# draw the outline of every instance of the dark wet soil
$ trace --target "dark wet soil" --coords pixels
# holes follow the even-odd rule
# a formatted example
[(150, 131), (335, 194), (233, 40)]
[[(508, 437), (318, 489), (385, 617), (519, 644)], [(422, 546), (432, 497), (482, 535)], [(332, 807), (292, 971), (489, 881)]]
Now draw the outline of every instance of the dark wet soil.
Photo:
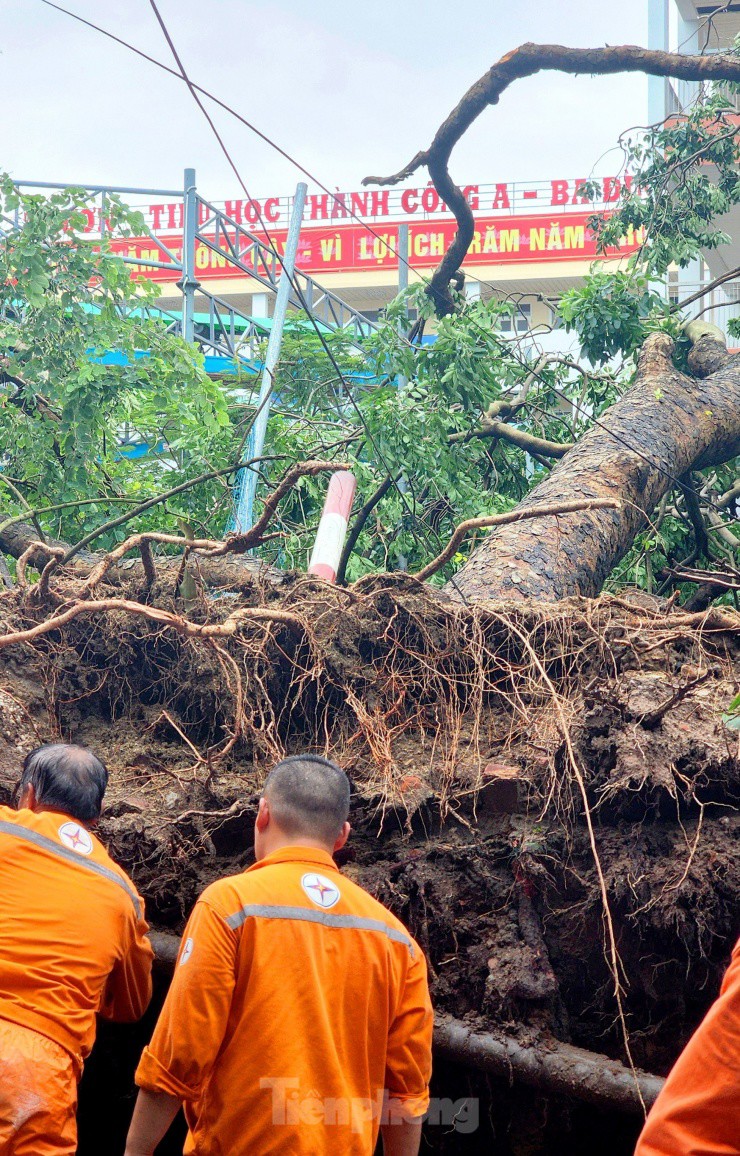
[[(214, 877), (241, 870), (251, 862), (251, 826), (261, 784), (272, 761), (284, 751), (321, 750), (343, 762), (353, 782), (353, 834), (342, 868), (400, 915), (426, 950), (436, 1007), (482, 1027), (535, 1042), (542, 1034), (624, 1060), (623, 1032), (615, 1006), (595, 848), (625, 981), (624, 1008), (635, 1063), (663, 1075), (714, 997), (740, 925), (740, 763), (730, 704), (738, 689), (739, 622), (698, 626), (659, 604), (609, 599), (567, 606), (466, 609), (448, 607), (412, 584), (388, 580), (353, 597), (305, 582), (282, 591), (280, 606), (308, 622), (310, 637), (262, 622), (227, 642), (231, 666), (212, 649), (119, 614), (82, 620), (29, 646), (0, 650), (0, 797), (10, 798), (22, 755), (40, 742), (59, 737), (89, 744), (107, 760), (112, 777), (101, 835), (138, 884), (154, 926), (179, 933), (197, 895)], [(479, 1121), (474, 1132), (429, 1126), (425, 1151), (522, 1156), (631, 1153), (640, 1122), (445, 1065), (434, 1074), (439, 1096), (478, 1099)], [(132, 1073), (153, 1021), (154, 1011), (136, 1028), (103, 1027), (81, 1091), (80, 1153), (117, 1152), (133, 1102)], [(0, 619), (27, 624), (44, 615), (0, 598)], [(225, 617), (218, 605), (194, 614)], [(255, 600), (270, 606), (276, 596), (262, 592)]]

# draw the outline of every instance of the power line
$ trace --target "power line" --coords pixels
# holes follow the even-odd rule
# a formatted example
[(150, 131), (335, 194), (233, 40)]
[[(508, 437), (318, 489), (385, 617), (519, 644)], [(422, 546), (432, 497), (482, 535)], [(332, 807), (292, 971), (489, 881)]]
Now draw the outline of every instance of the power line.
[[(189, 87), (212, 101), (246, 127), (291, 164), (341, 207), (343, 214), (358, 222), (369, 234), (385, 245), (388, 241), (380, 234), (358, 213), (337, 194), (330, 189), (295, 157), (236, 110), (207, 89), (188, 80)], [(186, 79), (181, 73), (108, 30), (51, 0), (40, 0), (43, 4), (66, 15), (118, 44), (181, 81)], [(397, 253), (398, 260), (418, 276), (421, 282), (428, 286), (429, 278), (425, 272)], [(500, 292), (499, 288), (490, 281), (481, 280), (480, 283), (495, 292)], [(264, 229), (264, 223), (259, 207), (255, 202), (258, 217)]]
[[(309, 309), (301, 288), (293, 274), (286, 268), (285, 263), (277, 247), (273, 242), (259, 208), (257, 212), (260, 223), (270, 246), (282, 267), (284, 276), (288, 278), (302, 305), (338, 378), (341, 382), (347, 396), (362, 424), (380, 463), (396, 489), (409, 516), (416, 522), (416, 516), (409, 504), (406, 495), (389, 466), (359, 406), (353, 396), (350, 386), (313, 314)], [(212, 130), (222, 151), (247, 199), (252, 199), (240, 172), (218, 130), (191, 82), (175, 46), (165, 22), (160, 13), (155, 0), (150, 0), (150, 4), (155, 14), (165, 38), (180, 71), (182, 77)], [(439, 544), (441, 541), (438, 534), (431, 528)]]
[[(50, 0), (40, 0), (43, 4), (66, 15), (118, 44), (177, 79), (186, 82), (194, 96), (194, 90), (206, 97), (232, 116), (291, 164), (322, 191), (329, 196), (336, 205), (340, 206), (344, 215), (356, 221), (372, 236), (383, 244), (387, 243), (386, 239), (360, 214), (349, 205), (335, 192), (330, 189), (295, 157), (236, 110), (207, 89), (184, 77), (181, 73), (105, 28)], [(429, 279), (425, 272), (400, 254), (396, 253), (400, 263), (404, 264), (410, 272), (414, 272), (425, 285), (429, 285)], [(267, 233), (258, 203), (253, 202), (262, 228)], [(479, 282), (497, 293), (499, 288), (488, 281)]]
[[(108, 38), (179, 80), (185, 81), (194, 97), (196, 92), (206, 97), (232, 116), (252, 132), (291, 164), (342, 208), (344, 214), (355, 220), (379, 241), (385, 243), (385, 239), (358, 213), (344, 202), (337, 194), (325, 186), (319, 178), (299, 162), (295, 157), (224, 101), (208, 90), (186, 78), (182, 73), (174, 69), (103, 27), (50, 0), (40, 0), (43, 4), (64, 14)], [(398, 253), (399, 260), (411, 271), (415, 272), (424, 280), (423, 273)], [(264, 223), (258, 205), (254, 202), (259, 220), (264, 229)]]

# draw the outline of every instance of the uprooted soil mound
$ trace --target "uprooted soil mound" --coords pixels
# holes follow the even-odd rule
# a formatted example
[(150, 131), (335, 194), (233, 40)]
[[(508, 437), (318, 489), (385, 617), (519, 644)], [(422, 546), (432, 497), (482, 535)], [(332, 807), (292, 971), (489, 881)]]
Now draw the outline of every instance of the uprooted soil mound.
[[(104, 756), (113, 774), (101, 834), (144, 893), (153, 924), (178, 931), (204, 884), (250, 863), (250, 828), (263, 776), (279, 755), (309, 748), (332, 755), (352, 778), (354, 834), (343, 867), (405, 920), (428, 953), (436, 1007), (486, 1027), (525, 1037), (539, 1031), (623, 1059), (625, 1031), (637, 1066), (664, 1073), (715, 993), (740, 923), (740, 764), (730, 705), (739, 688), (740, 615), (724, 610), (693, 616), (642, 595), (546, 605), (454, 604), (411, 578), (385, 575), (342, 590), (299, 576), (234, 597), (200, 598), (185, 609), (155, 588), (148, 604), (177, 618), (158, 620), (131, 609), (82, 612), (57, 629), (0, 649), (0, 791), (8, 798), (24, 751), (58, 736), (89, 744)], [(0, 632), (27, 630), (78, 605), (79, 587), (60, 585), (53, 606), (26, 592), (0, 596)], [(615, 995), (615, 971), (621, 988), (621, 1013)]]

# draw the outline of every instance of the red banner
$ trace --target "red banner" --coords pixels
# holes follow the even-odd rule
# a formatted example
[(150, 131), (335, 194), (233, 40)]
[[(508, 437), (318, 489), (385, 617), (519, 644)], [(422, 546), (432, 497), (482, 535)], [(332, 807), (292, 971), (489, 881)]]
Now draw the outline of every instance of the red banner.
[[(481, 218), (476, 221), (475, 235), (464, 264), (468, 267), (522, 264), (571, 260), (592, 260), (597, 256), (594, 236), (586, 224), (590, 213), (571, 212), (561, 214)], [(297, 261), (298, 269), (309, 273), (340, 272), (360, 273), (376, 269), (397, 269), (396, 249), (398, 230), (396, 225), (377, 226), (373, 234), (359, 224), (307, 229), (301, 236)], [(409, 261), (411, 266), (426, 269), (435, 267), (448, 247), (456, 230), (454, 219), (409, 223)], [(196, 275), (200, 280), (243, 278), (248, 275), (235, 266), (222, 254), (199, 242), (196, 252)], [(158, 261), (167, 260), (150, 237), (113, 241), (114, 251), (127, 256)], [(179, 279), (180, 273), (141, 265), (133, 267), (136, 272), (156, 282), (172, 282)], [(618, 249), (609, 250), (610, 257), (627, 256), (643, 242), (642, 231), (630, 231)], [(182, 235), (173, 235), (160, 238), (179, 259), (182, 248)], [(269, 237), (280, 253), (284, 252), (287, 230), (275, 230)]]

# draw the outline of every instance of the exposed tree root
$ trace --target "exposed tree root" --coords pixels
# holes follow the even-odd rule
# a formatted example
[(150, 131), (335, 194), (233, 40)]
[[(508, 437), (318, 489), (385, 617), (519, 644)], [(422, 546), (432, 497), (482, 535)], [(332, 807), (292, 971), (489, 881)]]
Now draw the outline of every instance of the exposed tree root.
[(55, 570), (46, 603), (18, 589), (0, 595), (0, 789), (9, 792), (21, 753), (49, 737), (75, 738), (98, 748), (111, 765), (110, 807), (102, 832), (143, 890), (155, 926), (177, 930), (203, 884), (246, 865), (249, 823), (265, 770), (282, 753), (308, 747), (332, 754), (346, 766), (354, 784), (355, 859), (344, 868), (405, 919), (428, 953), (437, 1008), (480, 1033), (515, 1039), (523, 1047), (548, 1039), (629, 1060), (638, 1068), (662, 1072), (713, 996), (739, 921), (740, 773), (737, 736), (722, 720), (736, 692), (740, 653), (740, 616), (724, 608), (694, 615), (642, 595), (554, 604), (454, 603), (407, 576), (382, 575), (343, 590), (297, 574), (251, 591), (250, 599), (200, 599), (187, 611), (155, 582), (151, 601), (86, 597), (83, 583)]

